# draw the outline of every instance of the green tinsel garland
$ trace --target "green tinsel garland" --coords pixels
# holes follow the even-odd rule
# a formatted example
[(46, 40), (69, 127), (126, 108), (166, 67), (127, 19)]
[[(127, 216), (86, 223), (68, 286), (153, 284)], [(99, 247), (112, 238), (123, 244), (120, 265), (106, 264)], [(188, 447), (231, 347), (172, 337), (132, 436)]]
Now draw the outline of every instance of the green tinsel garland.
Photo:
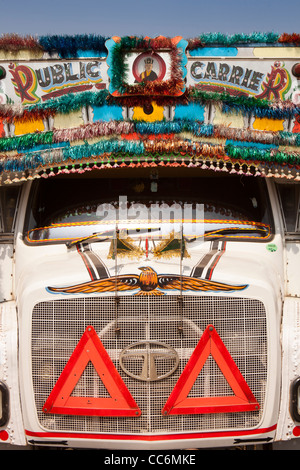
[[(57, 51), (61, 57), (77, 57), (80, 51), (94, 51), (107, 56), (107, 50), (104, 43), (111, 37), (102, 36), (97, 34), (61, 35), (44, 35), (39, 37), (27, 36), (22, 36), (15, 34), (3, 34), (0, 38), (0, 49), (5, 50), (16, 51), (25, 49), (30, 50), (39, 49), (51, 55)], [(295, 33), (291, 34), (280, 34), (273, 32), (264, 33), (260, 32), (255, 32), (248, 34), (242, 33), (238, 33), (231, 35), (216, 32), (214, 33), (203, 33), (195, 38), (188, 40), (188, 49), (192, 50), (199, 47), (208, 46), (224, 46), (245, 45), (258, 44), (299, 45), (300, 41), (300, 35)], [(142, 37), (128, 36), (122, 38), (123, 46), (129, 50), (133, 48), (140, 49), (146, 46), (151, 46), (151, 39), (146, 39)]]
[(228, 156), (238, 160), (241, 159), (245, 161), (249, 160), (263, 162), (284, 164), (299, 165), (300, 163), (300, 155), (296, 155), (295, 153), (288, 153), (280, 151), (273, 150), (268, 150), (258, 149), (254, 147), (250, 147), (246, 148), (245, 147), (235, 146), (231, 144), (225, 145), (225, 151)]
[(44, 110), (49, 110), (53, 111), (57, 113), (67, 114), (71, 112), (76, 111), (84, 107), (89, 105), (94, 106), (102, 106), (104, 105), (109, 94), (107, 90), (102, 90), (97, 92), (91, 92), (89, 91), (81, 93), (71, 93), (55, 99), (48, 100), (44, 103), (39, 103), (26, 107), (26, 110), (33, 113), (37, 111)]
[(116, 44), (112, 53), (112, 59), (114, 70), (115, 71), (117, 70), (118, 72), (113, 72), (110, 77), (113, 88), (117, 89), (121, 94), (125, 92), (124, 82), (126, 75), (128, 72), (128, 67), (124, 61), (123, 52), (123, 41)]
[(21, 136), (7, 137), (0, 139), (0, 152), (17, 150), (20, 151), (27, 149), (33, 148), (37, 145), (49, 145), (53, 144), (53, 133), (51, 130), (46, 132), (40, 133), (26, 134)]
[[(274, 44), (278, 42), (280, 35), (274, 32), (266, 33), (255, 32), (250, 34), (238, 33), (232, 35), (228, 35), (221, 33), (206, 33), (200, 34), (199, 39), (203, 45), (219, 45), (227, 47), (234, 45), (257, 44)], [(191, 44), (190, 48), (194, 47)]]
[(144, 146), (143, 142), (137, 141), (129, 141), (111, 140), (106, 141), (101, 141), (97, 143), (89, 145), (87, 142), (83, 145), (81, 145), (63, 148), (63, 160), (79, 160), (83, 158), (89, 158), (107, 153), (122, 153), (143, 154), (144, 150)]
[(187, 92), (190, 100), (197, 102), (213, 102), (217, 103), (220, 102), (224, 102), (229, 105), (231, 104), (237, 107), (242, 107), (257, 108), (268, 109), (273, 103), (266, 100), (260, 99), (250, 96), (249, 97), (235, 96), (229, 94), (225, 92), (207, 92), (202, 90), (195, 87), (190, 87)]

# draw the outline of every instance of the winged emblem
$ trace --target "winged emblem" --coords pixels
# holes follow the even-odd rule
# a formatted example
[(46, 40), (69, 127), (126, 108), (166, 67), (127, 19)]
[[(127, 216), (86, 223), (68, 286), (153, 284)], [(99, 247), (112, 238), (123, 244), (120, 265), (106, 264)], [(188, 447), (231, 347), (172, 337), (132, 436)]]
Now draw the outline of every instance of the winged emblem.
[(66, 293), (70, 294), (77, 293), (98, 293), (118, 291), (140, 290), (134, 295), (163, 295), (165, 290), (176, 290), (207, 291), (224, 291), (241, 290), (245, 289), (248, 285), (233, 285), (211, 281), (199, 278), (169, 274), (163, 274), (159, 275), (150, 267), (140, 267), (141, 273), (138, 275), (122, 275), (95, 280), (67, 287), (48, 287), (48, 291), (55, 293)]

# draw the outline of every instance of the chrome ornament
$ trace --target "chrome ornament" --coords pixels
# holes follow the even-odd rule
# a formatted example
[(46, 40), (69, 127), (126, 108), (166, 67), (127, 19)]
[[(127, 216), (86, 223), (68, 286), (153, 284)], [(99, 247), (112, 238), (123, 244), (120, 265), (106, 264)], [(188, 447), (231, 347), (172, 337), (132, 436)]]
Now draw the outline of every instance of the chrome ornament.
[(122, 350), (119, 359), (120, 366), (125, 374), (141, 381), (150, 382), (161, 380), (173, 374), (177, 368), (179, 363), (179, 357), (176, 351), (166, 344), (154, 341), (146, 341), (135, 343)]

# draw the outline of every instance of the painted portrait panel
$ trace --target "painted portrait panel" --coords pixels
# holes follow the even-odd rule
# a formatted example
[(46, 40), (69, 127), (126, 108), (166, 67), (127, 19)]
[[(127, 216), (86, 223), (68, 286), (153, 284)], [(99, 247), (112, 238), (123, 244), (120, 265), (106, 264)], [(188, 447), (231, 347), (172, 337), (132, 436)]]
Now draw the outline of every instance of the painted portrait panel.
[(169, 53), (154, 53), (144, 52), (140, 54), (136, 53), (126, 54), (125, 62), (128, 67), (128, 71), (127, 84), (130, 85), (145, 82), (162, 81), (166, 80), (170, 78), (170, 57)]

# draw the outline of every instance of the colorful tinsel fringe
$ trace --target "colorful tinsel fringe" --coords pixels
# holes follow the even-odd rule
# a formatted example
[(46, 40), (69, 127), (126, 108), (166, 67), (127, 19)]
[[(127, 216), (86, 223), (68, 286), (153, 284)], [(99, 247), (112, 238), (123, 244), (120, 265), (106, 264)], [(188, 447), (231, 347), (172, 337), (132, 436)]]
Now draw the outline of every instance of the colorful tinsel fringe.
[[(240, 166), (246, 165), (248, 174), (254, 174), (249, 169), (249, 165), (255, 168), (256, 174), (258, 170), (274, 167), (277, 172), (281, 171), (283, 176), (295, 177), (300, 169), (300, 153), (295, 151), (284, 151), (276, 147), (251, 143), (247, 146), (242, 142), (227, 141), (215, 143), (207, 141), (194, 141), (178, 139), (148, 139), (142, 140), (105, 139), (91, 144), (87, 142), (81, 145), (54, 146), (43, 149), (10, 155), (0, 155), (0, 172), (9, 176), (12, 173), (23, 173), (23, 178), (27, 179), (25, 173), (36, 169), (40, 172), (53, 167), (59, 168), (63, 165), (88, 165), (92, 162), (102, 161), (109, 156), (114, 160), (114, 167), (120, 167), (120, 160), (128, 167), (148, 164), (148, 158), (152, 158), (151, 163), (155, 166), (169, 166), (174, 159), (172, 166), (178, 165), (192, 167), (201, 165), (204, 169), (206, 160), (216, 165), (218, 169), (220, 164), (226, 169), (229, 162), (233, 168), (236, 163)], [(130, 163), (125, 163), (125, 156)]]
[(273, 132), (231, 128), (220, 125), (204, 124), (204, 122), (184, 120), (154, 122), (130, 121), (114, 121), (89, 123), (76, 128), (64, 129), (55, 129), (45, 132), (37, 132), (20, 136), (6, 137), (0, 139), (0, 153), (4, 152), (33, 150), (38, 146), (49, 146), (59, 143), (70, 143), (78, 141), (86, 141), (100, 137), (111, 137), (115, 139), (120, 139), (126, 136), (132, 137), (136, 140), (149, 140), (150, 135), (152, 140), (161, 140), (163, 136), (170, 136), (172, 141), (177, 137), (182, 139), (181, 134), (185, 134), (185, 139), (190, 139), (202, 137), (240, 142), (249, 143), (254, 147), (262, 144), (276, 148), (279, 146), (291, 146), (300, 147), (300, 135), (285, 131)]
[[(39, 50), (52, 55), (56, 52), (62, 57), (77, 57), (79, 52), (88, 50), (107, 55), (105, 43), (108, 37), (94, 34), (70, 35), (46, 35), (38, 37), (30, 36), (22, 36), (15, 34), (5, 34), (0, 37), (0, 50), (13, 51), (17, 51), (26, 49)], [(245, 34), (241, 33), (228, 36), (221, 33), (214, 33), (202, 34), (198, 37), (193, 39), (188, 39), (188, 49), (193, 49), (206, 46), (224, 46), (257, 44), (300, 45), (300, 34), (295, 33), (289, 34), (285, 33), (279, 34), (273, 32), (267, 33), (254, 32), (250, 34)], [(123, 40), (123, 47), (141, 49), (145, 43), (145, 39), (138, 37), (124, 37)], [(155, 44), (158, 44), (159, 39), (153, 38), (151, 44), (149, 39), (149, 47), (155, 48)]]
[[(133, 121), (115, 121), (90, 123), (76, 128), (60, 129), (0, 139), (0, 170), (5, 184), (38, 177), (49, 177), (64, 173), (75, 172), (79, 173), (95, 169), (151, 167), (164, 166), (208, 169), (255, 176), (270, 176), (299, 179), (300, 165), (300, 135), (287, 132), (266, 132), (247, 129), (236, 129), (208, 124), (198, 121), (176, 119), (172, 121), (153, 122)], [(66, 95), (30, 106), (12, 105), (0, 105), (0, 118), (7, 123), (22, 122), (44, 119), (60, 114), (68, 114), (86, 107), (99, 107), (107, 105), (132, 107), (154, 102), (159, 106), (167, 106), (212, 103), (228, 115), (235, 113), (258, 118), (281, 119), (292, 119), (300, 116), (300, 107), (289, 101), (270, 101), (249, 97), (238, 97), (223, 93), (211, 93), (192, 87), (188, 89), (179, 97), (173, 96), (183, 87), (180, 69), (181, 54), (169, 38), (157, 38), (125, 37), (120, 40), (113, 52), (113, 65), (117, 73), (113, 74), (116, 88), (128, 96), (113, 98), (107, 90)], [(26, 49), (42, 51), (51, 55), (57, 53), (62, 57), (75, 57), (83, 51), (92, 51), (107, 55), (105, 43), (108, 38), (95, 35), (24, 37), (13, 35), (3, 35), (0, 39), (0, 50), (15, 51)], [(170, 50), (172, 63), (170, 80), (129, 87), (125, 85), (127, 72), (123, 58), (124, 52), (132, 50), (158, 50), (165, 47)], [(253, 33), (249, 35), (237, 34), (230, 36), (217, 33), (201, 35), (188, 41), (187, 50), (211, 45), (225, 46), (257, 44), (300, 45), (300, 34)]]
[[(157, 97), (149, 95), (150, 102), (155, 102), (161, 106), (171, 106), (176, 104), (187, 105), (191, 103), (196, 103), (205, 104), (209, 102), (221, 107), (224, 113), (241, 113), (246, 116), (251, 114), (257, 117), (266, 117), (276, 119), (288, 119), (300, 114), (300, 107), (289, 101), (270, 101), (248, 97), (240, 97), (232, 96), (226, 93), (217, 93), (207, 92), (191, 87), (180, 97)], [(74, 94), (71, 93), (58, 98), (49, 100), (25, 107), (21, 105), (0, 105), (0, 117), (7, 122), (11, 122), (15, 119), (24, 121), (29, 120), (44, 119), (59, 113), (63, 114), (67, 114), (81, 109), (85, 106), (103, 106), (106, 104), (117, 106), (126, 106), (131, 107), (144, 105), (144, 97), (112, 98), (107, 90), (102, 90), (95, 92), (90, 91)]]

